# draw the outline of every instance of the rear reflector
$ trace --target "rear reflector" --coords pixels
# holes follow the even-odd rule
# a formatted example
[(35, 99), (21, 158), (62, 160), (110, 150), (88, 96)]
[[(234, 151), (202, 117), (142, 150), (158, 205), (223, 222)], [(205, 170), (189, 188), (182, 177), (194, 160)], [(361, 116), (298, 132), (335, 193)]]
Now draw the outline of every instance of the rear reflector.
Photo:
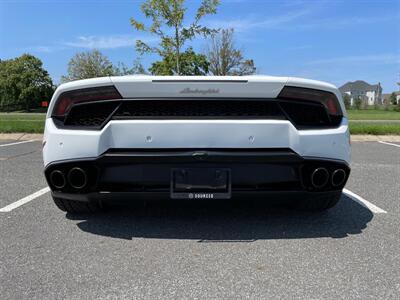
[(60, 117), (64, 117), (70, 110), (72, 106), (79, 103), (88, 102), (92, 102), (97, 101), (123, 99), (119, 93), (114, 86), (102, 86), (104, 87), (99, 87), (83, 89), (76, 90), (65, 92), (60, 95), (56, 101), (53, 111), (52, 116)]
[(325, 91), (307, 88), (287, 86), (285, 86), (278, 96), (278, 98), (289, 100), (309, 101), (314, 102), (320, 103), (324, 105), (330, 115), (335, 116), (342, 116), (342, 111), (339, 102), (337, 98), (333, 93)]

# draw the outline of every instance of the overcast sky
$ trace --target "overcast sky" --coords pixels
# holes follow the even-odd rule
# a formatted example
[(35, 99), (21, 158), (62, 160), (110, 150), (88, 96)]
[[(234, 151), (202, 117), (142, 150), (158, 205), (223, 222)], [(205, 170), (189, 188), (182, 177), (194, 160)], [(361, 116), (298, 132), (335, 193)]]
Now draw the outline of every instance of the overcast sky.
[[(339, 86), (345, 82), (361, 79), (373, 84), (381, 82), (385, 93), (398, 89), (396, 82), (400, 81), (400, 0), (387, 1), (355, 0), (308, 1), (296, 0), (289, 1), (267, 0), (222, 0), (217, 15), (207, 17), (203, 23), (216, 28), (233, 27), (236, 31), (236, 43), (244, 52), (246, 57), (254, 59), (259, 73), (271, 75), (296, 76), (328, 81)], [(6, 59), (15, 57), (27, 52), (39, 56), (55, 82), (59, 82), (61, 75), (66, 73), (68, 60), (77, 52), (96, 48), (100, 50), (115, 63), (120, 61), (130, 65), (137, 56), (134, 49), (135, 39), (140, 38), (150, 43), (155, 43), (154, 37), (135, 32), (128, 19), (132, 17), (143, 19), (139, 9), (141, 1), (110, 0), (106, 1), (55, 1), (38, 0), (34, 1), (0, 0), (0, 59)], [(189, 16), (193, 15), (194, 8), (198, 6), (199, 1), (189, 0), (187, 3)], [(206, 41), (199, 39), (192, 43), (197, 51), (204, 50)], [(156, 58), (147, 56), (141, 59), (146, 67)]]

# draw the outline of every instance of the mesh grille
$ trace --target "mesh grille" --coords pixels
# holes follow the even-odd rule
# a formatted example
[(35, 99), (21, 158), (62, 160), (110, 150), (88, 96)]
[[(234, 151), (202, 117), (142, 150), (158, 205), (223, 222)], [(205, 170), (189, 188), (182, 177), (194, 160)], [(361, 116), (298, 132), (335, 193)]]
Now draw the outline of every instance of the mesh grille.
[(261, 101), (247, 100), (240, 100), (236, 101), (228, 100), (144, 100), (124, 102), (113, 117), (117, 119), (144, 118), (183, 118), (187, 117), (194, 118), (274, 118), (283, 119), (284, 117), (276, 101), (260, 100)]
[(89, 104), (84, 104), (75, 106), (72, 108), (65, 121), (64, 124), (68, 126), (96, 127), (102, 126), (103, 124), (117, 107), (119, 104), (119, 102), (109, 101), (111, 102), (101, 102)]

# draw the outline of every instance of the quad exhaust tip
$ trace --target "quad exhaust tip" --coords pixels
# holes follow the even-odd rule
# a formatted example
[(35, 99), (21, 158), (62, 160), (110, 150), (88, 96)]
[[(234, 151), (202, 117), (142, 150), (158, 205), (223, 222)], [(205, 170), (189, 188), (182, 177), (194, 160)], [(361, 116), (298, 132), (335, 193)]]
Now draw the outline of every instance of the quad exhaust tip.
[(346, 178), (346, 174), (344, 170), (342, 169), (336, 169), (332, 174), (332, 185), (336, 187), (342, 185), (344, 182)]
[(68, 179), (69, 183), (73, 188), (77, 189), (81, 189), (85, 187), (87, 183), (87, 177), (86, 172), (82, 169), (78, 167), (75, 167), (71, 169), (68, 174)]
[(328, 182), (329, 178), (329, 173), (327, 169), (323, 167), (319, 167), (314, 170), (311, 175), (311, 182), (314, 188), (321, 188), (325, 186)]
[(59, 170), (55, 170), (50, 173), (50, 181), (53, 186), (58, 189), (61, 189), (65, 187), (66, 183), (66, 181), (65, 176), (63, 172)]

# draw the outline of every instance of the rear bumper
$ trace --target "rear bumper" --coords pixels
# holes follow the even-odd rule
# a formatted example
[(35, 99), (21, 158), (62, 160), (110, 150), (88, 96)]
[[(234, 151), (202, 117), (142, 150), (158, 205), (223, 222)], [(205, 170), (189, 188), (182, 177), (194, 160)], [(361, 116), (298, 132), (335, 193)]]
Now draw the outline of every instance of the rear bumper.
[(348, 123), (345, 117), (339, 127), (330, 129), (302, 130), (296, 129), (290, 121), (284, 120), (132, 120), (110, 121), (102, 130), (70, 130), (57, 128), (50, 117), (46, 122), (44, 141), (43, 155), (45, 167), (52, 162), (84, 158), (96, 158), (110, 149), (152, 149), (156, 150), (171, 149), (201, 149), (205, 148), (220, 149), (260, 149), (283, 148), (291, 149), (302, 157), (316, 157), (336, 159), (350, 163), (350, 151)]
[[(60, 161), (49, 164), (45, 170), (45, 175), (55, 197), (81, 201), (102, 200), (169, 198), (171, 185), (171, 169), (176, 168), (218, 168), (229, 169), (231, 173), (231, 188), (232, 198), (249, 196), (254, 197), (307, 197), (320, 193), (336, 193), (341, 191), (345, 184), (350, 173), (350, 169), (346, 161), (311, 157), (303, 157), (291, 150), (286, 148), (278, 149), (176, 149), (152, 150), (113, 149), (108, 151), (96, 158), (90, 159), (77, 159)], [(83, 188), (73, 188), (69, 181), (74, 179), (69, 174), (72, 168), (79, 168), (85, 171), (87, 181)], [(316, 168), (326, 168), (329, 177), (326, 184), (320, 187), (313, 186), (310, 177)], [(332, 174), (339, 169), (345, 170), (345, 179), (338, 185), (332, 185)], [(52, 175), (54, 171), (64, 173), (65, 185), (57, 187), (53, 184)]]

